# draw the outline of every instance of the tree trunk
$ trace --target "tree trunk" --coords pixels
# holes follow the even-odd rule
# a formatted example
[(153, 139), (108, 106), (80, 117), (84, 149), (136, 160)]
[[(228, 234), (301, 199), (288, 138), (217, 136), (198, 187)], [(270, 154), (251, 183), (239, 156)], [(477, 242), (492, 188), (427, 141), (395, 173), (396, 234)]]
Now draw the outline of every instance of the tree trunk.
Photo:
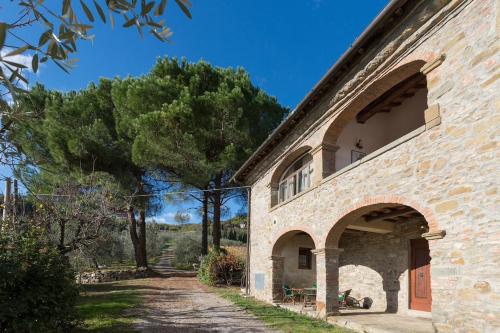
[(214, 209), (213, 218), (213, 244), (214, 248), (218, 250), (220, 249), (221, 227), (221, 191), (220, 191), (222, 180), (222, 175), (218, 174), (215, 179), (214, 183), (215, 189), (213, 192), (213, 211)]
[(65, 237), (66, 223), (64, 220), (60, 220), (59, 223), (60, 229), (59, 242), (59, 246), (58, 246), (60, 251), (63, 252), (65, 247)]
[(208, 202), (210, 193), (206, 190), (203, 194), (203, 201), (202, 232), (202, 255), (207, 255), (208, 253)]
[(96, 270), (99, 270), (99, 266), (96, 258), (94, 257), (92, 257), (92, 261)]
[(139, 210), (138, 233), (138, 249), (137, 266), (140, 267), (146, 267), (148, 266), (147, 261), (146, 238), (146, 224), (145, 211), (146, 210), (143, 209)]
[(139, 243), (137, 231), (137, 224), (135, 216), (135, 211), (133, 207), (134, 206), (130, 206), (129, 205), (127, 215), (128, 213), (129, 227), (129, 231), (131, 239), (134, 249), (134, 254), (137, 267), (141, 267), (139, 266), (138, 245)]

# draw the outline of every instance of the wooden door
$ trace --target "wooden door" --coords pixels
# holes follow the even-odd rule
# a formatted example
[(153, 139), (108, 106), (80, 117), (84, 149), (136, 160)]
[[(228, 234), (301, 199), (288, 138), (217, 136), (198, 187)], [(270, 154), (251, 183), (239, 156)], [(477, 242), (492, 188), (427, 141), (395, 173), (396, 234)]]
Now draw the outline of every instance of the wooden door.
[(430, 259), (428, 241), (425, 239), (412, 239), (411, 244), (410, 280), (410, 309), (431, 312), (432, 297), (431, 290), (430, 267)]

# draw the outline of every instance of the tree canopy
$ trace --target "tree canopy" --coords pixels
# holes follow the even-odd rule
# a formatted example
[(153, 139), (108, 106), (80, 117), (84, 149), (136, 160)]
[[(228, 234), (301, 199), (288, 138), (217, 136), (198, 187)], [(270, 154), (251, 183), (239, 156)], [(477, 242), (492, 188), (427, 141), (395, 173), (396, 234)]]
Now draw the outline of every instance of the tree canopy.
[[(17, 0), (5, 5), (18, 13), (9, 23), (0, 18), (0, 110), (6, 107), (3, 88), (12, 95), (22, 91), (20, 83), (28, 83), (22, 72), (27, 66), (16, 60), (15, 56), (27, 54), (32, 56), (31, 70), (36, 73), (40, 64), (50, 60), (67, 72), (76, 60), (70, 57), (77, 53), (77, 42), (81, 40), (91, 40), (95, 37), (91, 33), (94, 23), (97, 19), (114, 27), (116, 20), (123, 20), (122, 28), (135, 28), (142, 37), (145, 30), (162, 42), (168, 41), (173, 32), (165, 25), (164, 18), (168, 0), (135, 1), (123, 0), (80, 0), (77, 6), (69, 0), (62, 0), (56, 5), (44, 0)], [(187, 0), (174, 0), (178, 6), (187, 17), (191, 18), (190, 8), (192, 4)]]
[[(57, 168), (58, 172), (104, 172), (112, 175), (123, 190), (125, 197), (130, 198), (128, 210), (132, 240), (142, 237), (144, 242), (146, 208), (151, 208), (154, 200), (143, 195), (153, 194), (159, 183), (181, 182), (183, 188), (196, 188), (206, 190), (200, 199), (204, 205), (204, 218), (207, 219), (209, 203), (213, 210), (213, 238), (215, 247), (219, 247), (220, 235), (221, 207), (235, 192), (219, 190), (227, 185), (232, 174), (279, 123), (287, 112), (275, 99), (253, 85), (246, 71), (240, 68), (236, 69), (215, 67), (205, 62), (190, 63), (185, 60), (163, 58), (158, 60), (151, 72), (141, 77), (109, 80), (105, 79), (80, 91), (64, 93), (49, 91), (38, 85), (19, 103), (22, 113), (30, 113), (33, 117), (23, 117), (13, 125), (10, 138), (35, 166)], [(139, 235), (134, 235), (137, 215), (136, 208), (139, 214)]]
[[(215, 67), (205, 62), (192, 63), (182, 60), (163, 58), (158, 61), (150, 74), (137, 79), (127, 79), (113, 84), (113, 98), (118, 109), (132, 115), (133, 119), (128, 119), (118, 124), (123, 124), (131, 131), (135, 131), (132, 158), (137, 164), (174, 173), (187, 184), (203, 189), (219, 189), (226, 186), (234, 172), (282, 120), (288, 110), (279, 105), (275, 99), (253, 85), (247, 72), (240, 68), (236, 69)], [(214, 209), (214, 245), (219, 247), (221, 207), (225, 200), (224, 196), (231, 195), (230, 191), (214, 190), (211, 199)]]
[[(19, 121), (13, 124), (9, 138), (34, 166), (41, 171), (47, 170), (57, 174), (85, 173), (104, 172), (112, 176), (121, 189), (121, 194), (127, 199), (128, 207), (123, 206), (123, 212), (128, 211), (130, 223), (131, 238), (138, 252), (136, 258), (138, 266), (146, 266), (145, 240), (145, 208), (151, 207), (152, 199), (140, 195), (149, 194), (153, 187), (148, 181), (147, 170), (134, 163), (131, 158), (133, 141), (117, 130), (114, 104), (111, 97), (112, 81), (102, 80), (97, 84), (90, 84), (87, 88), (77, 92), (62, 93), (46, 91), (42, 86), (37, 86), (27, 95), (22, 97), (20, 105), (23, 113), (31, 113), (32, 117), (21, 117)], [(139, 219), (137, 224), (136, 217), (136, 208), (138, 209)], [(135, 231), (138, 223), (139, 233)]]

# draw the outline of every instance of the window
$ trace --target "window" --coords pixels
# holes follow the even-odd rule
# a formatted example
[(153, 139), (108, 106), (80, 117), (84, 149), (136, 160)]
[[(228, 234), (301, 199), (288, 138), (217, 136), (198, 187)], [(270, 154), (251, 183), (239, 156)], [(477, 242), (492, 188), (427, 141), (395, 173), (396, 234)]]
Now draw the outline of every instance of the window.
[(311, 269), (312, 267), (312, 253), (310, 248), (299, 248), (298, 268), (301, 269)]
[(300, 158), (289, 167), (284, 173), (279, 184), (279, 201), (280, 203), (288, 200), (297, 194), (306, 190), (311, 187), (312, 183), (313, 166), (312, 165), (312, 157), (309, 153)]

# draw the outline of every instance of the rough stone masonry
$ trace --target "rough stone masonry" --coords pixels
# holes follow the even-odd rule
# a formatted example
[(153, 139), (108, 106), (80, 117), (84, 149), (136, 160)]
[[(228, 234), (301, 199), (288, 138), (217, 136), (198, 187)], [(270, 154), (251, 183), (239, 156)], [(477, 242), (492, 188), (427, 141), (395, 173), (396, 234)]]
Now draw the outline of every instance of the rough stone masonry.
[[(339, 289), (352, 288), (355, 296), (370, 295), (377, 309), (411, 315), (408, 286), (408, 240), (413, 237), (423, 237), (428, 240), (431, 260), (432, 322), (438, 332), (500, 332), (500, 251), (499, 140), (500, 134), (499, 59), (500, 2), (495, 0), (424, 1), (410, 1), (391, 11), (391, 17), (377, 22), (365, 38), (350, 51), (348, 59), (333, 69), (286, 121), (236, 175), (237, 179), (251, 185), (250, 289), (252, 295), (269, 302), (277, 297), (284, 277), (291, 275), (283, 271), (288, 258), (277, 252), (275, 245), (284, 236), (294, 232), (310, 235), (314, 249), (318, 311), (328, 312), (337, 310), (336, 295)], [(417, 73), (425, 74), (427, 95), (423, 126), (341, 170), (334, 170), (337, 140), (346, 124), (355, 119), (356, 114), (397, 84)], [(387, 204), (411, 207), (425, 218), (425, 229), (416, 229), (407, 234), (392, 232), (384, 234), (365, 232), (342, 233), (360, 218), (362, 210)], [(276, 195), (281, 173), (298, 157), (305, 152), (312, 154), (314, 170), (312, 187), (279, 204)]]

